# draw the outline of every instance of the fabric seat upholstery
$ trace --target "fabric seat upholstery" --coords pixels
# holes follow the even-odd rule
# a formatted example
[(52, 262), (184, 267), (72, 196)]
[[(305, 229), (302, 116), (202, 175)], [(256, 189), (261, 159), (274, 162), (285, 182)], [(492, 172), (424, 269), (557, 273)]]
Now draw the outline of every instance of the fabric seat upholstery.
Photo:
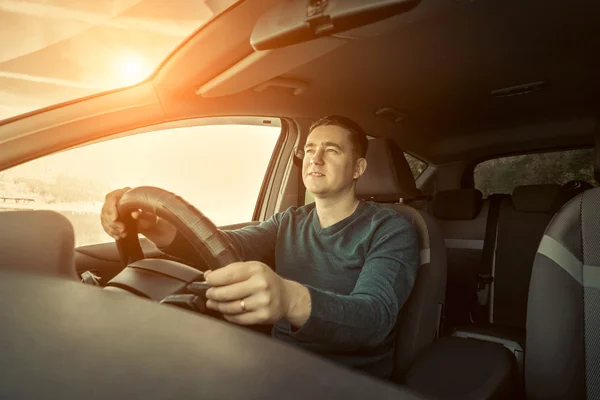
[(445, 332), (450, 333), (454, 327), (472, 323), (476, 317), (472, 314), (478, 310), (477, 293), (477, 277), (481, 267), (484, 243), (489, 207), (489, 201), (482, 201), (482, 193), (476, 189), (460, 189), (456, 190), (447, 190), (436, 192), (432, 204), (433, 215), (441, 229), (447, 250), (447, 270), (448, 278), (446, 294)]
[(499, 344), (484, 341), (451, 337), (444, 337), (435, 342), (434, 346), (427, 350), (411, 369), (407, 375), (406, 382), (407, 386), (418, 393), (433, 399), (479, 400), (484, 399), (517, 399), (516, 382), (516, 369), (514, 357), (506, 348)]
[(368, 164), (365, 174), (358, 180), (356, 190), (359, 198), (385, 204), (403, 216), (415, 226), (420, 238), (421, 256), (420, 266), (414, 287), (406, 303), (401, 309), (397, 323), (397, 336), (394, 373), (392, 378), (396, 381), (401, 381), (405, 373), (419, 355), (434, 342), (439, 333), (445, 298), (446, 276), (446, 252), (442, 234), (435, 220), (427, 212), (399, 203), (416, 199), (420, 193), (416, 187), (412, 173), (402, 150), (391, 140), (383, 138), (370, 141), (366, 159)]
[(580, 399), (600, 398), (600, 188), (595, 188), (578, 195), (563, 207), (546, 229), (535, 258), (531, 280), (527, 313), (527, 329), (525, 367), (525, 379), (528, 398), (534, 399), (551, 398)]
[[(550, 222), (540, 243), (534, 262), (529, 291), (527, 314), (527, 327), (525, 367), (525, 385), (528, 399), (584, 399), (600, 398), (600, 188), (594, 188), (581, 193), (569, 201)], [(596, 130), (595, 180), (600, 183), (600, 118)]]
[(548, 224), (560, 206), (559, 201), (560, 186), (555, 184), (546, 185), (526, 185), (515, 188), (511, 197), (502, 201), (499, 212), (495, 253), (493, 290), (489, 311), (491, 315), (490, 320), (494, 323), (525, 329), (525, 325), (528, 291), (532, 267), (537, 248)]

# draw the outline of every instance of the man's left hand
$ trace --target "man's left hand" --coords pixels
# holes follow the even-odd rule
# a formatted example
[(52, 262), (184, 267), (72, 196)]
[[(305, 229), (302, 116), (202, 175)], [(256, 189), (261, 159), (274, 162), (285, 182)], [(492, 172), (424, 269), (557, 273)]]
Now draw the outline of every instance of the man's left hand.
[[(306, 302), (306, 297), (310, 298), (308, 291), (305, 287), (295, 282), (283, 279), (265, 264), (254, 261), (233, 263), (219, 269), (205, 272), (205, 279), (211, 287), (206, 293), (207, 299), (206, 307), (222, 313), (228, 321), (243, 325), (264, 324), (272, 324), (281, 319), (292, 319), (297, 320), (297, 309), (299, 304)], [(303, 314), (307, 314), (303, 319), (302, 323), (307, 319), (310, 312), (310, 305), (307, 313), (304, 309)]]

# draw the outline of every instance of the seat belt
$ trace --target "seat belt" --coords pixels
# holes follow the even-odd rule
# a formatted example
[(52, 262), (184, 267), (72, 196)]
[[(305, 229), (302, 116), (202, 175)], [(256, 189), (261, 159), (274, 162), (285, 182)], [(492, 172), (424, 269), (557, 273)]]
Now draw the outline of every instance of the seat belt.
[[(500, 205), (504, 199), (508, 197), (506, 194), (493, 194), (488, 197), (489, 201), (489, 207), (484, 242), (484, 246), (482, 252), (482, 266), (480, 272), (477, 276), (477, 297), (480, 308), (487, 306), (491, 298), (491, 290), (494, 279), (494, 272), (495, 255), (497, 244), (498, 221)], [(481, 310), (477, 310), (475, 313), (477, 316), (481, 314)], [(483, 319), (487, 319), (483, 315)]]

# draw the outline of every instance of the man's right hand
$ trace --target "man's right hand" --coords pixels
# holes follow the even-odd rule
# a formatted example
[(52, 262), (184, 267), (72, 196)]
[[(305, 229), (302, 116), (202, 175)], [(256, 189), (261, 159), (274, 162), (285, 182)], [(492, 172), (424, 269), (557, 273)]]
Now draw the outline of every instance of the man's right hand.
[[(176, 232), (176, 228), (166, 221), (151, 213), (139, 211), (133, 211), (131, 214), (132, 218), (138, 222), (138, 232), (145, 236), (159, 247), (166, 247), (171, 243), (175, 236)], [(116, 190), (107, 194), (101, 212), (101, 224), (106, 233), (116, 240), (126, 237), (127, 233), (125, 225), (119, 218), (117, 207), (118, 202), (125, 193), (132, 188), (127, 187), (125, 188)]]

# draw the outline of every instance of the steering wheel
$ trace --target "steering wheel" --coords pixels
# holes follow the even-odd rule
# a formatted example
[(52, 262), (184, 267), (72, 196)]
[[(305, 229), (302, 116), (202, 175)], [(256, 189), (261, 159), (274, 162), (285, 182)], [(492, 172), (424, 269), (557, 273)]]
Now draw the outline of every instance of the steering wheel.
[(215, 269), (242, 260), (231, 243), (204, 214), (180, 197), (175, 194), (156, 187), (142, 186), (130, 190), (122, 196), (117, 206), (118, 212), (126, 225), (129, 233), (126, 238), (117, 241), (122, 261), (126, 263), (144, 258), (138, 237), (136, 224), (131, 215), (132, 211), (140, 210), (152, 213), (172, 224), (193, 246), (209, 269)]
[(131, 189), (122, 196), (117, 206), (119, 216), (126, 226), (128, 234), (126, 238), (117, 240), (117, 246), (125, 268), (104, 287), (105, 290), (130, 293), (143, 297), (180, 306), (184, 308), (196, 308), (203, 302), (196, 299), (208, 288), (205, 283), (201, 282), (203, 274), (200, 270), (174, 260), (158, 258), (145, 259), (138, 237), (136, 223), (131, 216), (132, 211), (140, 210), (152, 213), (172, 224), (197, 252), (207, 269), (213, 270), (242, 260), (232, 244), (204, 214), (176, 194), (154, 187), (145, 186)]

